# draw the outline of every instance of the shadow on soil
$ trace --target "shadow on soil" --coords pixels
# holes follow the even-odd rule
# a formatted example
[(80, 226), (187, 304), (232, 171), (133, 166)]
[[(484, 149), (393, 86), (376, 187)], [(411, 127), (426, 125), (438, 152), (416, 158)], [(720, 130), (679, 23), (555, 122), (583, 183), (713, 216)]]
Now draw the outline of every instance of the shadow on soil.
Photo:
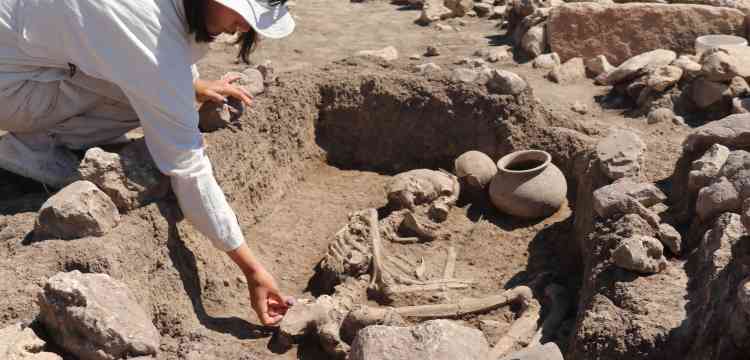
[(202, 325), (211, 330), (221, 333), (231, 335), (240, 340), (265, 338), (271, 336), (273, 329), (266, 327), (252, 324), (243, 319), (236, 317), (215, 317), (208, 315), (202, 300), (202, 293), (195, 254), (183, 243), (176, 225), (179, 212), (176, 206), (160, 203), (159, 208), (162, 215), (167, 219), (169, 226), (169, 234), (167, 246), (169, 250), (169, 257), (178, 271), (185, 290), (191, 301), (195, 314)]

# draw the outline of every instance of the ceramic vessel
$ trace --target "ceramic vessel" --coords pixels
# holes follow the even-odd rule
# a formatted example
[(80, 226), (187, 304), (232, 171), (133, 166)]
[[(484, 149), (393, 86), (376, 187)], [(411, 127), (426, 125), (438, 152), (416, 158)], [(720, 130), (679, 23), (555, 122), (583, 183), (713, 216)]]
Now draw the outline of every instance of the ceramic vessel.
[(566, 179), (560, 170), (552, 163), (550, 153), (538, 150), (526, 150), (512, 153), (505, 156), (497, 162), (498, 170), (490, 185), (489, 192), (492, 203), (501, 211), (508, 214), (529, 219), (545, 217), (553, 214), (560, 208), (566, 199), (567, 189)]
[(748, 43), (746, 39), (742, 37), (730, 35), (723, 35), (706, 35), (698, 37), (695, 41), (695, 49), (696, 55), (700, 56), (704, 52), (713, 48), (718, 48), (729, 49), (734, 48), (747, 47)]

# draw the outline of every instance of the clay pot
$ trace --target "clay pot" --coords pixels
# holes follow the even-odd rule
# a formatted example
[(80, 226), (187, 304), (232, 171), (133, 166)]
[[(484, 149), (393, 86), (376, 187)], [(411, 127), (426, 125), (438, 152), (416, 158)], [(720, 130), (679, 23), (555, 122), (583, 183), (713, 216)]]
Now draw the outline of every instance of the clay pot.
[(510, 153), (497, 161), (498, 171), (490, 185), (490, 197), (493, 204), (502, 212), (519, 217), (531, 219), (549, 216), (556, 212), (562, 205), (566, 198), (567, 190), (566, 179), (560, 170), (552, 163), (550, 153), (538, 150), (527, 150)]

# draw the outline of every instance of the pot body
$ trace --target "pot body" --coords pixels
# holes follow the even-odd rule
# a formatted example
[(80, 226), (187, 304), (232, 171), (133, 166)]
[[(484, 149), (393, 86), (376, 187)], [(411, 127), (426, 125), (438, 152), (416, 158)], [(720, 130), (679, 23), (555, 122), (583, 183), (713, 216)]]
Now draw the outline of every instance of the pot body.
[(551, 156), (546, 152), (535, 150), (528, 150), (511, 153), (498, 161), (498, 171), (491, 183), (489, 190), (491, 201), (496, 208), (505, 213), (524, 218), (531, 219), (545, 217), (552, 215), (560, 208), (565, 201), (567, 193), (567, 183), (565, 177), (558, 167), (551, 163)]

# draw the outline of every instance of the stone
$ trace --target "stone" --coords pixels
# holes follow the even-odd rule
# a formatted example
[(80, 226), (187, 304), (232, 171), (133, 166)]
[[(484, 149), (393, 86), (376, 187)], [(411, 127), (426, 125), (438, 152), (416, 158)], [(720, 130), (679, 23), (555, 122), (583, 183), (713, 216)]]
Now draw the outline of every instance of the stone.
[(234, 79), (231, 83), (241, 87), (254, 96), (261, 94), (265, 91), (265, 80), (263, 74), (260, 70), (253, 68), (247, 68), (242, 73), (236, 72), (230, 72), (224, 75), (223, 79)]
[(594, 191), (594, 207), (597, 213), (606, 218), (613, 213), (612, 209), (615, 205), (615, 202), (620, 202), (623, 195), (632, 198), (645, 207), (651, 207), (664, 201), (668, 198), (661, 190), (651, 183), (637, 183), (628, 178), (624, 178), (613, 183), (602, 187)]
[(422, 58), (422, 56), (418, 54), (413, 54), (409, 56), (409, 59), (412, 60), (421, 60)]
[(487, 87), (490, 92), (502, 95), (517, 95), (527, 89), (528, 85), (526, 81), (518, 75), (509, 71), (493, 69), (491, 73), (491, 77), (487, 83)]
[(438, 47), (434, 46), (430, 45), (432, 46), (428, 46), (425, 53), (425, 56), (429, 57), (438, 56), (440, 55), (440, 51), (439, 51)]
[(596, 147), (596, 153), (601, 169), (610, 179), (615, 180), (625, 177), (631, 177), (636, 178), (640, 176), (642, 159), (646, 149), (646, 144), (641, 140), (639, 136), (632, 132), (624, 130), (616, 130), (598, 143)]
[(493, 10), (493, 6), (491, 4), (487, 3), (483, 3), (479, 2), (481, 3), (475, 3), (474, 6), (474, 11), (476, 12), (477, 16), (481, 18), (483, 17), (487, 17), (491, 14)]
[(717, 181), (706, 187), (704, 187), (699, 191), (696, 203), (696, 212), (698, 216), (702, 221), (706, 221), (724, 212), (733, 211), (738, 211), (742, 203), (738, 192), (734, 185), (726, 178), (722, 177)]
[(736, 97), (732, 99), (732, 113), (735, 114), (745, 114), (750, 113), (750, 98), (736, 98)]
[(668, 123), (672, 123), (673, 119), (674, 119), (675, 115), (672, 109), (666, 108), (658, 108), (649, 112), (647, 119), (648, 124), (654, 124), (667, 122)]
[(578, 101), (577, 101), (572, 105), (571, 109), (575, 112), (580, 114), (583, 115), (588, 114), (589, 110), (587, 105)]
[(691, 99), (699, 108), (704, 109), (722, 100), (728, 94), (729, 86), (726, 84), (714, 82), (703, 78), (698, 78), (692, 85)]
[(656, 68), (668, 65), (676, 59), (676, 53), (669, 50), (657, 49), (633, 57), (625, 61), (607, 75), (605, 82), (610, 85), (614, 85), (619, 83), (628, 81), (641, 75), (649, 68)]
[(663, 254), (663, 247), (660, 241), (652, 237), (638, 235), (625, 239), (612, 253), (612, 260), (615, 265), (624, 269), (633, 271), (644, 274), (654, 274), (666, 269), (667, 262)]
[(464, 58), (457, 62), (458, 65), (466, 65), (472, 68), (482, 68), (487, 67), (487, 64), (483, 59), (479, 58)]
[(455, 68), (451, 74), (451, 80), (458, 82), (467, 83), (473, 83), (478, 81), (479, 77), (479, 72), (473, 69), (465, 68)]
[(90, 236), (103, 236), (116, 227), (120, 220), (120, 214), (115, 205), (109, 197), (92, 183), (88, 181), (77, 181), (67, 186), (47, 200), (42, 206), (36, 221), (34, 231), (35, 237), (42, 238), (55, 238), (67, 240), (77, 239)]
[(534, 68), (541, 69), (551, 70), (555, 68), (560, 66), (561, 64), (559, 56), (555, 53), (551, 53), (549, 54), (543, 54), (538, 56), (534, 59), (532, 64)]
[(46, 343), (37, 336), (31, 328), (26, 327), (21, 324), (15, 324), (4, 328), (0, 329), (0, 359), (7, 360), (62, 360), (62, 357), (53, 353), (44, 351)]
[(741, 77), (746, 77), (750, 76), (750, 67), (744, 66), (733, 56), (727, 52), (720, 49), (712, 49), (703, 54), (701, 60), (702, 68), (701, 73), (704, 78), (710, 81), (719, 82), (727, 82), (738, 76)]
[(681, 253), (681, 248), (682, 238), (680, 233), (672, 226), (665, 223), (659, 224), (659, 232), (658, 236), (663, 245), (669, 249), (673, 254), (678, 255)]
[(458, 31), (457, 29), (452, 26), (445, 24), (437, 23), (436, 22), (435, 27), (438, 31), (442, 31), (449, 32)]
[(747, 82), (743, 77), (738, 76), (733, 78), (730, 82), (729, 86), (729, 90), (734, 97), (742, 97), (747, 96), (750, 92), (750, 86)]
[(687, 137), (683, 143), (683, 150), (688, 152), (703, 151), (716, 143), (729, 147), (739, 148), (750, 147), (750, 115), (744, 114), (729, 115), (723, 119), (711, 122), (696, 129), (690, 134)]
[(472, 14), (477, 15), (473, 12), (474, 4), (474, 0), (444, 0), (444, 6), (451, 10), (452, 17), (456, 17), (471, 16)]
[(201, 132), (213, 132), (228, 127), (233, 124), (238, 122), (241, 116), (244, 112), (244, 106), (241, 100), (229, 96), (226, 103), (219, 103), (211, 101), (207, 101), (202, 104), (198, 110), (199, 116), (199, 128)]
[(488, 18), (493, 20), (497, 19), (501, 19), (505, 17), (505, 15), (507, 12), (507, 7), (505, 6), (494, 6), (491, 13)]
[[(735, 257), (733, 253), (732, 248), (748, 234), (741, 221), (741, 216), (735, 213), (723, 213), (718, 216), (708, 231), (706, 231), (700, 243), (695, 251), (697, 258), (701, 260), (704, 264), (703, 272), (701, 275), (709, 279), (716, 278), (729, 267)], [(720, 285), (727, 285), (723, 283)]]
[(622, 191), (615, 186), (610, 185), (601, 188), (594, 191), (593, 196), (593, 211), (601, 218), (606, 219), (633, 214), (648, 222), (648, 224), (654, 228), (658, 228), (661, 219), (656, 213), (646, 207), (635, 198)]
[(717, 143), (713, 145), (706, 151), (702, 157), (692, 162), (688, 180), (688, 189), (692, 192), (697, 191), (704, 187), (709, 185), (719, 174), (720, 171), (726, 162), (730, 152), (729, 148)]
[(590, 58), (589, 58), (584, 61), (586, 69), (595, 77), (603, 74), (607, 74), (613, 71), (615, 67), (611, 65), (607, 59), (605, 55), (600, 55)]
[(582, 57), (571, 59), (559, 66), (553, 69), (548, 76), (553, 81), (557, 83), (567, 83), (586, 78), (586, 71)]
[(701, 35), (722, 34), (745, 36), (745, 14), (739, 10), (720, 7), (711, 7), (696, 5), (631, 3), (627, 4), (607, 5), (580, 2), (567, 4), (552, 8), (549, 18), (548, 31), (549, 44), (552, 52), (557, 52), (563, 61), (576, 57), (591, 58), (602, 54), (614, 65), (618, 65), (637, 55), (658, 49), (666, 49), (681, 53), (693, 54), (695, 39)]
[(83, 274), (77, 271), (66, 273), (59, 273), (48, 280), (38, 298), (40, 309), (40, 319), (51, 338), (56, 344), (81, 360), (109, 360), (141, 356), (155, 356), (159, 348), (160, 336), (158, 331), (151, 322), (149, 315), (143, 310), (125, 285), (105, 274)]
[(518, 351), (502, 358), (501, 360), (564, 360), (563, 356), (558, 346), (553, 342), (549, 342), (542, 345), (538, 344), (532, 345)]
[(524, 34), (521, 40), (521, 47), (532, 59), (544, 53), (547, 48), (546, 31), (546, 27), (543, 23), (532, 27)]
[(682, 69), (684, 75), (693, 78), (697, 76), (701, 73), (702, 69), (702, 65), (687, 55), (681, 55), (674, 61), (673, 61), (671, 65), (676, 66)]
[(451, 17), (452, 13), (451, 9), (447, 8), (444, 4), (444, 0), (425, 0), (422, 9), (420, 16), (416, 21), (419, 24), (425, 26), (437, 21)]
[(511, 59), (512, 57), (512, 49), (508, 46), (500, 46), (496, 48), (491, 50), (490, 50), (488, 55), (486, 59), (490, 62), (494, 63)]
[(382, 59), (386, 61), (392, 61), (397, 60), (399, 56), (398, 52), (396, 48), (392, 46), (388, 46), (378, 50), (363, 50), (356, 53), (357, 56), (369, 56), (376, 57)]
[(90, 181), (107, 194), (119, 211), (124, 212), (145, 206), (166, 196), (170, 187), (169, 178), (161, 173), (152, 158), (144, 140), (139, 140), (126, 146), (118, 153), (107, 152), (97, 147), (92, 148), (87, 151), (79, 167), (79, 171), (82, 180)]
[(440, 69), (442, 68), (434, 63), (431, 62), (423, 64), (415, 65), (415, 69), (418, 73), (425, 74), (436, 72), (442, 70)]
[(750, 152), (742, 150), (731, 151), (719, 175), (727, 178), (737, 190), (741, 199), (744, 199), (750, 197)]
[(650, 73), (647, 80), (647, 86), (652, 89), (658, 92), (662, 92), (666, 90), (679, 82), (683, 75), (683, 71), (680, 67), (668, 65), (657, 68)]
[(352, 345), (350, 360), (409, 360), (414, 359), (449, 360), (472, 360), (488, 358), (490, 349), (485, 337), (479, 330), (462, 326), (450, 320), (432, 320), (412, 327), (394, 327), (377, 325), (368, 327), (360, 331)]

